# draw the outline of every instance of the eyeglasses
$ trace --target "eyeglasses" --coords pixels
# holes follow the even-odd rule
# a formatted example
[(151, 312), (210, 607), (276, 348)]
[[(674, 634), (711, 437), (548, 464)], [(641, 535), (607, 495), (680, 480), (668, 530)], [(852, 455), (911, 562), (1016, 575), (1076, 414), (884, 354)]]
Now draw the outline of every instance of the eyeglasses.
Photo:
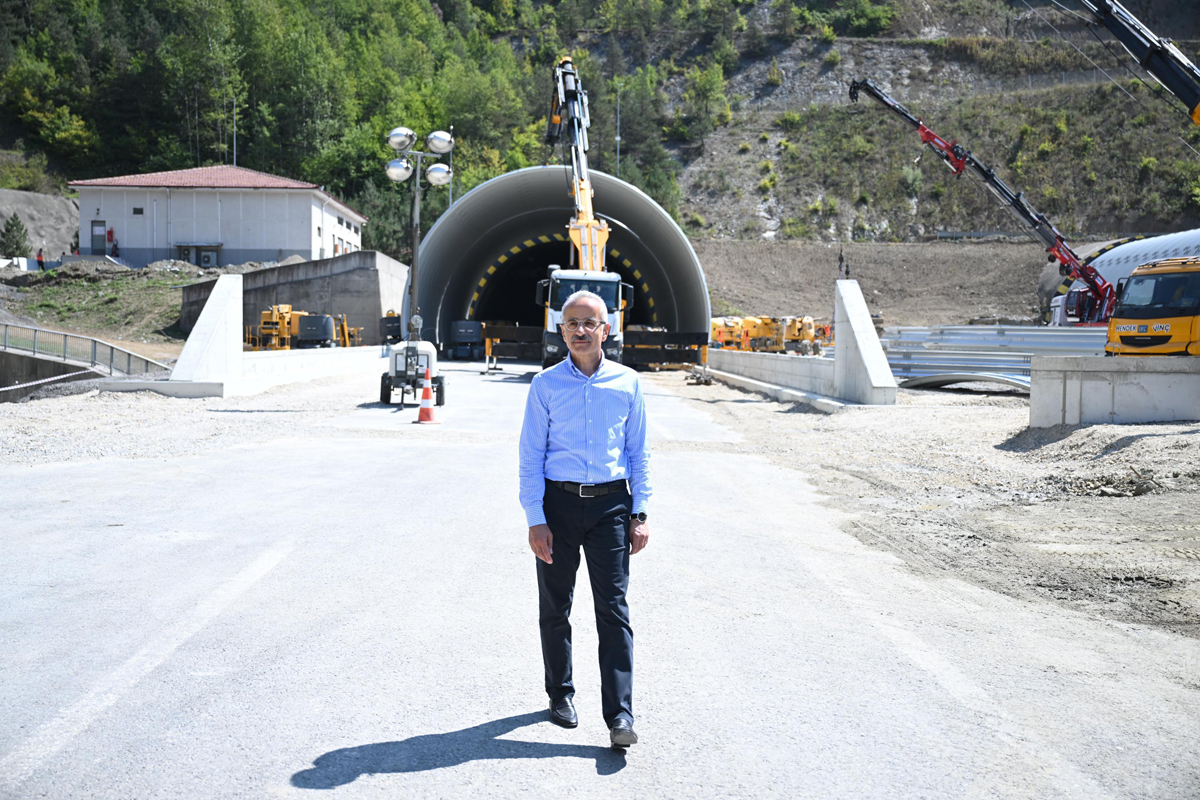
[(593, 332), (604, 323), (593, 318), (581, 319), (571, 319), (563, 322), (563, 326), (568, 330), (573, 332), (578, 331), (581, 327), (588, 332)]

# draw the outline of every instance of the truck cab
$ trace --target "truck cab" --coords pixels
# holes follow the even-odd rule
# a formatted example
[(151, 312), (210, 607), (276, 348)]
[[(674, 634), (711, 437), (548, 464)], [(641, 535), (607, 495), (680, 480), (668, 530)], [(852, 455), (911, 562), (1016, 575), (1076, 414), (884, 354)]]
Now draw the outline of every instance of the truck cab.
[(1124, 284), (1115, 310), (1108, 324), (1106, 355), (1118, 356), (1179, 355), (1200, 356), (1200, 257), (1163, 259), (1137, 267)]
[(604, 271), (563, 269), (551, 264), (548, 278), (538, 283), (536, 303), (546, 309), (542, 341), (542, 367), (547, 368), (565, 359), (569, 353), (561, 332), (563, 303), (574, 293), (581, 290), (593, 292), (603, 299), (608, 310), (607, 321), (610, 326), (609, 336), (603, 345), (604, 358), (620, 363), (622, 357), (624, 322), (624, 315), (632, 308), (633, 286), (621, 282), (618, 273)]

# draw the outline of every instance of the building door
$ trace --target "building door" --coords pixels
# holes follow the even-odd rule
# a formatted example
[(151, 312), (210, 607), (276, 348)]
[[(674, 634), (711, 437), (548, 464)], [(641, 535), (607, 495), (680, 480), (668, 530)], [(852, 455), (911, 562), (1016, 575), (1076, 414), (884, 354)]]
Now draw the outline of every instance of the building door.
[(90, 227), (91, 233), (91, 255), (97, 255), (101, 256), (106, 255), (106, 223), (102, 220), (93, 220)]

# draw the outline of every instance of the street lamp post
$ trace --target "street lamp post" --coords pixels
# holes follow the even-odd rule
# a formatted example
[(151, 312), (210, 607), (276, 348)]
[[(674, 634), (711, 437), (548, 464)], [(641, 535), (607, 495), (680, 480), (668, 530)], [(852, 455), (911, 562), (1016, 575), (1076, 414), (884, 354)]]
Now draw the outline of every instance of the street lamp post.
[[(387, 143), (398, 155), (385, 166), (387, 177), (397, 185), (402, 184), (415, 174), (411, 217), (412, 233), (412, 251), (409, 278), (409, 300), (410, 316), (408, 328), (409, 341), (420, 340), (422, 321), (417, 303), (418, 257), (420, 242), (421, 173), (423, 159), (439, 159), (453, 150), (454, 144), (452, 133), (437, 130), (425, 138), (426, 152), (411, 149), (418, 138), (413, 131), (405, 127), (397, 127), (390, 132), (386, 138)], [(442, 186), (451, 182), (453, 176), (452, 169), (443, 163), (433, 163), (425, 173), (425, 177), (432, 186)]]

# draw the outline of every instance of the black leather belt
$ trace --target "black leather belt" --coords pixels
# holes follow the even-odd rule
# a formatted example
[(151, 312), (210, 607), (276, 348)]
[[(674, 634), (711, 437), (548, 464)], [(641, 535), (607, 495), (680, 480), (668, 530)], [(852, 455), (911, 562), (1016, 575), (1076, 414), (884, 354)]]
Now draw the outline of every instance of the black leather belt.
[(619, 491), (626, 490), (628, 484), (624, 479), (600, 484), (583, 484), (566, 481), (557, 481), (546, 479), (548, 483), (564, 491), (577, 496), (587, 498), (604, 496)]

